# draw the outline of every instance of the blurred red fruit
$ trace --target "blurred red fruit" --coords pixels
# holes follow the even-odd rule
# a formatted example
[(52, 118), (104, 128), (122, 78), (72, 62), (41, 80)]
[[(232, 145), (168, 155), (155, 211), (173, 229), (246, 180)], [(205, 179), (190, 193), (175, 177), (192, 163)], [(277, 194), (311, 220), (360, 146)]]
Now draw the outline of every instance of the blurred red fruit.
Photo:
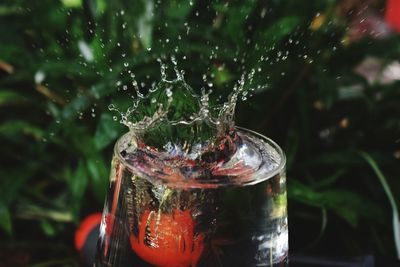
[(385, 19), (387, 24), (395, 31), (399, 33), (400, 33), (400, 0), (387, 0), (386, 9)]
[(75, 246), (78, 251), (82, 250), (85, 244), (90, 233), (96, 228), (98, 228), (101, 221), (102, 215), (101, 213), (95, 213), (90, 215), (83, 220), (75, 233)]

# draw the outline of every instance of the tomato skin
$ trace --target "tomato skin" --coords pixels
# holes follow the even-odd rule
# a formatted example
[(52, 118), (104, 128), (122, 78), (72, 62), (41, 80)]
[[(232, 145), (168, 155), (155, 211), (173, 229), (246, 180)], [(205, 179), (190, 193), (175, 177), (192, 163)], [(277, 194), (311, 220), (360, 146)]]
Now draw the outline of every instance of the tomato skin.
[(388, 0), (386, 3), (386, 10), (385, 19), (386, 23), (392, 27), (392, 29), (398, 33), (400, 33), (400, 15), (399, 17), (400, 9), (400, 1), (396, 0)]
[(171, 214), (161, 213), (146, 210), (142, 215), (139, 226), (139, 233), (138, 238), (131, 233), (130, 240), (131, 246), (134, 252), (142, 259), (155, 266), (162, 267), (180, 267), (195, 266), (200, 258), (204, 248), (204, 234), (195, 235), (194, 231), (195, 223), (189, 210), (176, 210)]

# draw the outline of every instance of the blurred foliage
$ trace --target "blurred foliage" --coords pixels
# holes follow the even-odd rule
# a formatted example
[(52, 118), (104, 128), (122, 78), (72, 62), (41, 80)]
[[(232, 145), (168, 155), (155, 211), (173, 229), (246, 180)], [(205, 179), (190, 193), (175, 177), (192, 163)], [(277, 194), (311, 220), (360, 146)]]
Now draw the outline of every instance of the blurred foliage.
[[(131, 104), (132, 74), (144, 90), (160, 79), (158, 58), (167, 63), (174, 54), (188, 82), (196, 90), (211, 86), (215, 96), (227, 96), (243, 72), (255, 71), (254, 79), (246, 84), (250, 97), (238, 105), (237, 124), (266, 134), (282, 145), (287, 155), (291, 248), (294, 253), (315, 253), (340, 256), (351, 256), (369, 253), (388, 256), (395, 255), (390, 205), (399, 200), (400, 116), (399, 80), (389, 83), (369, 82), (367, 77), (354, 71), (368, 56), (380, 59), (382, 69), (400, 57), (400, 37), (392, 33), (382, 38), (367, 36), (355, 40), (349, 35), (356, 12), (349, 7), (343, 12), (342, 1), (275, 0), (223, 1), (170, 1), (43, 0), (39, 1), (3, 0), (0, 4), (0, 168), (0, 208), (1, 246), (8, 249), (26, 252), (29, 264), (58, 258), (58, 263), (73, 264), (76, 258), (73, 248), (73, 233), (80, 219), (91, 212), (100, 211), (103, 204), (113, 144), (126, 129), (113, 119), (114, 114), (107, 109), (110, 102), (125, 108)], [(374, 11), (381, 17), (383, 2), (375, 1)], [(380, 177), (386, 177), (385, 191), (375, 173), (378, 167)], [(390, 204), (387, 196), (387, 188), (391, 189)], [(41, 249), (47, 253), (36, 253)]]

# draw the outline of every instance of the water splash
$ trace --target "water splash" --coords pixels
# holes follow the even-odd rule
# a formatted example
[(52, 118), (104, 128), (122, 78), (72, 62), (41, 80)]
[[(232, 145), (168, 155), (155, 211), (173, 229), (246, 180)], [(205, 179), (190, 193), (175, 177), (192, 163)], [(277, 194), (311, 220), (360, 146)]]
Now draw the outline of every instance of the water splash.
[(109, 105), (109, 110), (119, 113), (120, 117), (120, 122), (128, 127), (136, 144), (140, 148), (192, 158), (196, 158), (208, 151), (214, 150), (228, 139), (235, 139), (234, 123), (235, 109), (238, 99), (247, 100), (247, 93), (244, 89), (247, 81), (251, 82), (256, 70), (252, 70), (249, 74), (244, 73), (235, 85), (226, 102), (221, 105), (210, 105), (211, 89), (202, 88), (200, 95), (196, 94), (192, 88), (185, 82), (184, 71), (178, 69), (177, 59), (172, 55), (171, 59), (174, 75), (173, 79), (169, 79), (167, 72), (168, 66), (159, 59), (161, 76), (161, 81), (149, 89), (147, 93), (142, 93), (132, 72), (131, 75), (134, 91), (133, 104), (125, 111), (120, 111), (114, 104)]

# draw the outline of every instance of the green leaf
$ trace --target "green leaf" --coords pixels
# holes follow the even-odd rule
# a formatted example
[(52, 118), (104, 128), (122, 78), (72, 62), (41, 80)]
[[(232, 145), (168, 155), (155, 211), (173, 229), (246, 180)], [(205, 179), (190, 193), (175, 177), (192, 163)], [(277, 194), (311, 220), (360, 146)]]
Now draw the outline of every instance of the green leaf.
[(20, 205), (17, 210), (15, 214), (16, 217), (27, 219), (33, 219), (38, 220), (47, 219), (52, 220), (58, 222), (72, 222), (74, 218), (72, 213), (68, 210), (60, 209), (51, 209), (37, 205), (31, 204), (27, 204), (25, 205)]
[(312, 185), (313, 188), (322, 188), (330, 186), (346, 173), (346, 170), (344, 169), (339, 169), (331, 175), (323, 178), (321, 180), (317, 181), (314, 183)]
[(54, 227), (48, 220), (44, 219), (40, 220), (40, 225), (43, 231), (47, 236), (51, 237), (55, 236), (56, 232), (56, 231)]
[(221, 86), (233, 80), (233, 76), (229, 71), (227, 68), (221, 68), (213, 67), (212, 72), (214, 76), (214, 82), (217, 86)]
[(87, 159), (86, 165), (91, 178), (92, 185), (95, 196), (101, 204), (104, 200), (107, 188), (108, 188), (108, 169), (106, 163), (99, 157), (93, 157), (95, 158), (91, 158)]
[(234, 3), (230, 4), (229, 6), (225, 5), (222, 6), (219, 4), (214, 5), (214, 9), (218, 10), (224, 13), (227, 17), (224, 24), (222, 25), (223, 33), (227, 35), (232, 40), (238, 42), (243, 41), (245, 32), (244, 26), (251, 12), (253, 11), (257, 4), (257, 1), (251, 0), (241, 2), (240, 4)]
[(351, 191), (345, 190), (334, 189), (321, 191), (317, 191), (310, 186), (305, 185), (297, 181), (292, 179), (288, 189), (288, 193), (289, 197), (307, 205), (322, 208), (326, 208), (333, 212), (355, 228), (358, 224), (359, 218), (362, 217), (377, 221), (381, 220), (384, 216), (380, 207), (375, 203), (362, 197), (358, 194)]
[(144, 11), (142, 15), (137, 19), (137, 25), (139, 37), (141, 41), (144, 48), (150, 48), (152, 44), (153, 21), (154, 4), (153, 0), (148, 0), (144, 1)]
[(44, 130), (25, 121), (19, 120), (12, 120), (14, 121), (9, 121), (2, 124), (0, 124), (0, 136), (5, 136), (11, 138), (22, 134), (27, 135), (33, 136), (36, 140), (40, 140), (45, 135), (45, 131)]
[(83, 112), (88, 107), (90, 103), (90, 99), (86, 96), (79, 96), (73, 100), (70, 104), (66, 106), (62, 112), (62, 117), (65, 119), (71, 119), (77, 117), (79, 112)]
[(182, 21), (185, 20), (191, 11), (194, 5), (194, 0), (176, 0), (174, 1), (169, 1), (169, 4), (166, 10), (166, 13), (169, 18)]
[(100, 150), (104, 148), (110, 144), (118, 138), (122, 132), (122, 128), (123, 128), (121, 124), (113, 120), (111, 114), (107, 113), (103, 113), (100, 118), (100, 120), (97, 126), (97, 127), (94, 138), (94, 143), (97, 149)]
[(74, 215), (74, 219), (77, 220), (79, 219), (79, 213), (82, 202), (82, 199), (87, 188), (88, 180), (89, 175), (87, 171), (86, 166), (83, 160), (80, 160), (76, 169), (72, 174), (71, 169), (66, 169), (64, 173), (67, 183), (69, 187), (69, 191), (71, 192), (71, 198), (72, 208)]
[(0, 90), (0, 107), (2, 106), (19, 104), (23, 103), (27, 101), (27, 98), (23, 95), (14, 91), (8, 90)]
[(12, 224), (10, 211), (4, 206), (2, 202), (0, 202), (0, 225), (1, 229), (9, 235), (13, 234), (12, 233)]
[(5, 16), (15, 14), (20, 14), (22, 13), (21, 9), (17, 6), (16, 5), (14, 6), (0, 6), (0, 16)]
[(99, 99), (103, 97), (111, 95), (113, 93), (118, 90), (118, 86), (115, 85), (115, 81), (118, 78), (113, 76), (108, 79), (112, 81), (110, 82), (105, 82), (108, 80), (104, 79), (102, 83), (96, 84), (92, 86), (91, 85), (90, 91), (93, 96), (97, 99)]
[(392, 210), (393, 222), (392, 220), (393, 226), (393, 230), (394, 238), (396, 249), (398, 259), (400, 259), (400, 223), (398, 207), (393, 194), (385, 176), (383, 174), (376, 162), (368, 153), (364, 152), (360, 152), (360, 154), (365, 161), (369, 164), (377, 176), (389, 200)]
[(303, 21), (302, 17), (296, 16), (285, 16), (279, 20), (274, 23), (264, 31), (260, 32), (259, 37), (260, 39), (264, 41), (268, 48), (278, 44), (283, 38), (293, 32), (297, 27), (302, 25)]
[(65, 7), (72, 8), (81, 7), (82, 5), (82, 0), (61, 0), (61, 1)]
[(28, 168), (16, 168), (11, 171), (1, 170), (0, 173), (0, 177), (3, 177), (0, 180), (0, 204), (1, 204), (7, 207), (13, 203), (15, 199), (19, 196), (19, 191), (27, 182), (33, 175), (36, 170), (36, 167)]

